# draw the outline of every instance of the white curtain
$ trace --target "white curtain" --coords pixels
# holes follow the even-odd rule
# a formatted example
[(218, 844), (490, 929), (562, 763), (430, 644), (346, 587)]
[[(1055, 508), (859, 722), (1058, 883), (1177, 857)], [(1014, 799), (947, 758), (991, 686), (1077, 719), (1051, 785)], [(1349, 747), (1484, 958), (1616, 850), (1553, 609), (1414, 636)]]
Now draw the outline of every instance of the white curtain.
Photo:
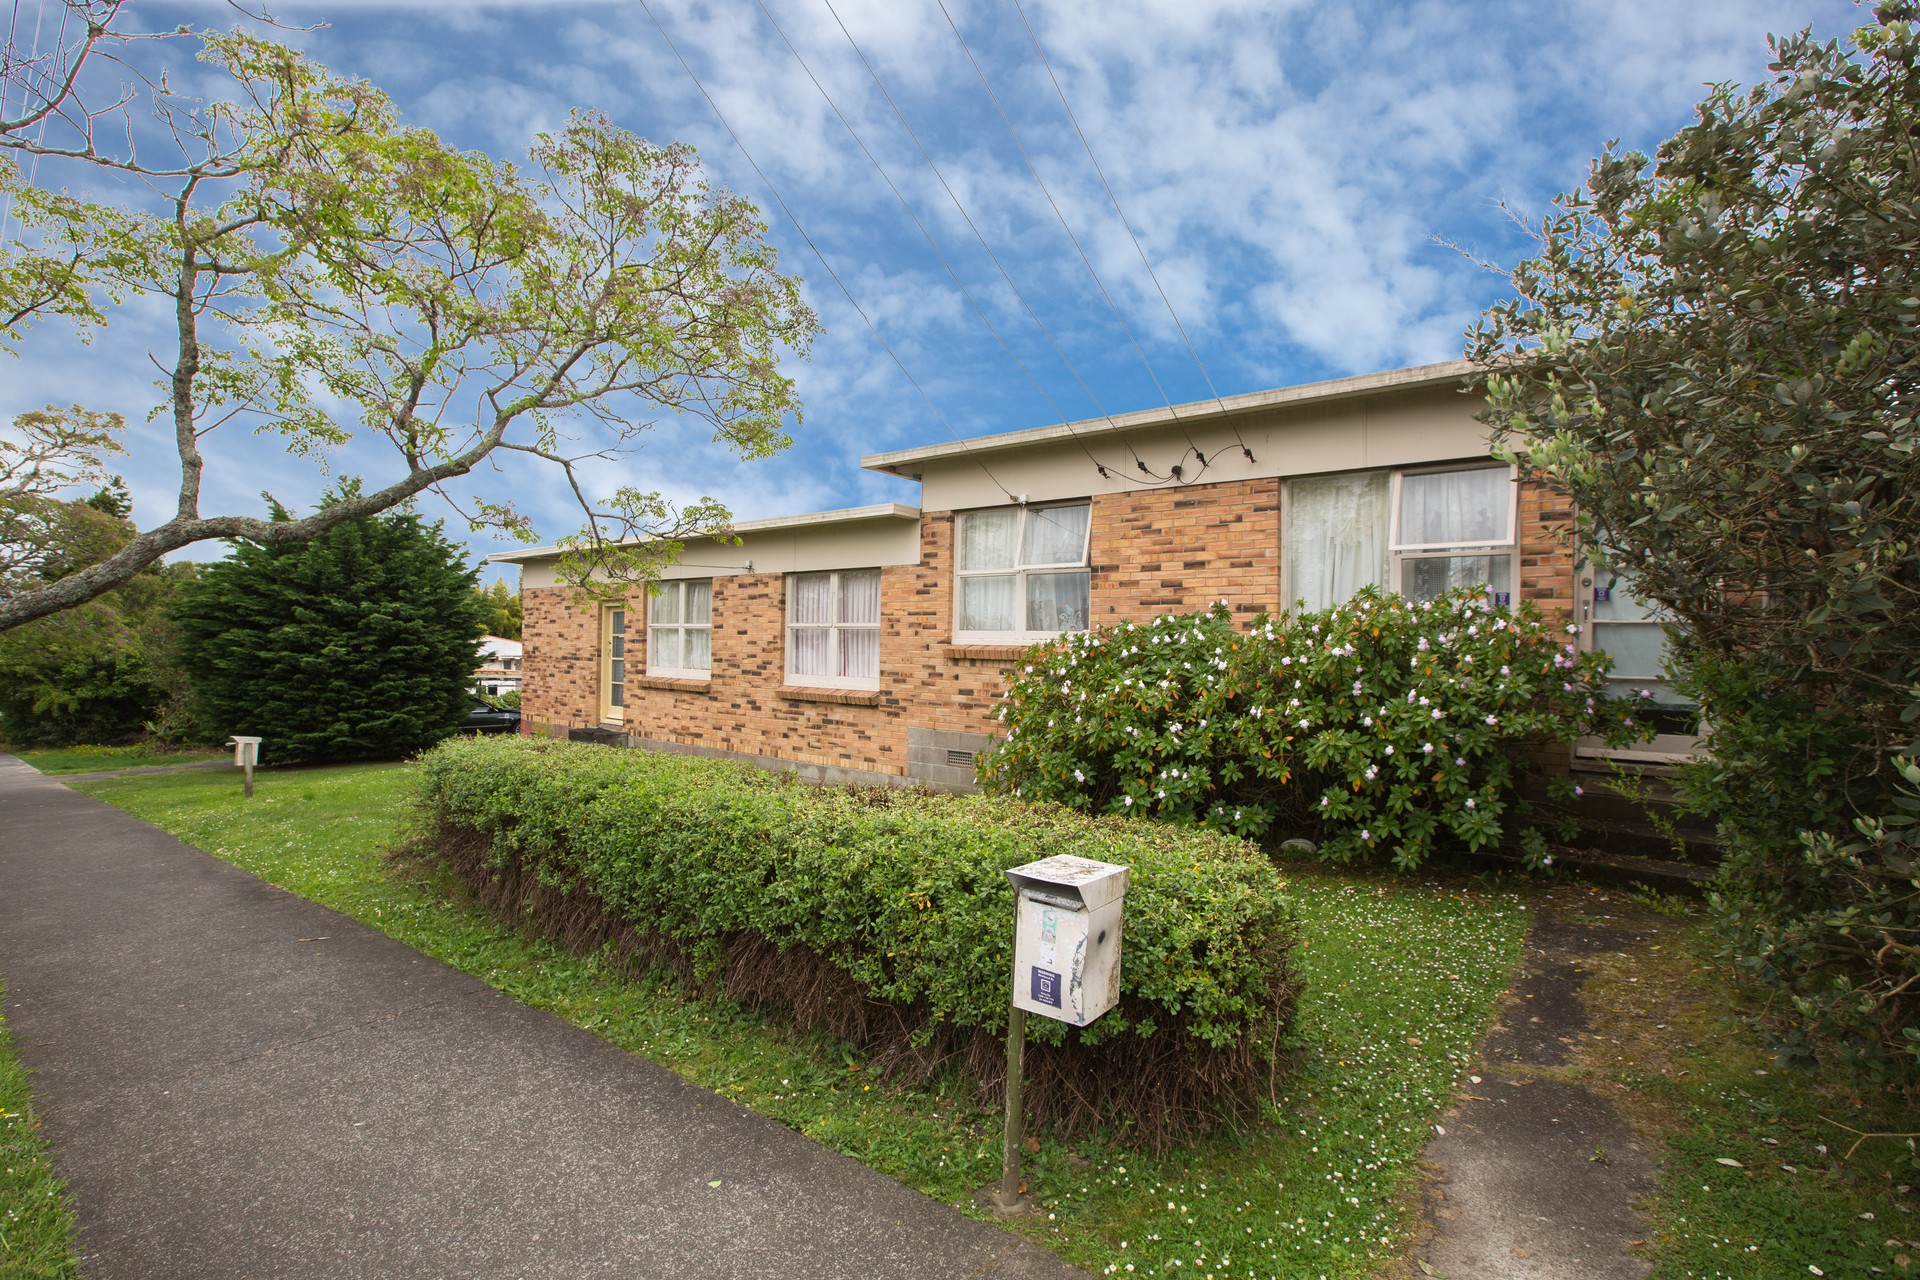
[(1511, 593), (1511, 558), (1505, 554), (1408, 558), (1404, 560), (1402, 593), (1415, 600), (1431, 599), (1446, 591), (1461, 587), (1477, 586), (1497, 595)]
[(879, 632), (877, 628), (861, 627), (841, 629), (838, 633), (841, 647), (839, 676), (876, 679), (879, 672)]
[[(1090, 504), (1027, 510), (1020, 559), (1022, 566), (1085, 563), (1090, 511)], [(1029, 625), (1032, 630), (1054, 629)]]
[(830, 674), (828, 630), (820, 627), (800, 627), (790, 631), (792, 672), (796, 676), (824, 676)]
[(690, 627), (685, 628), (683, 635), (683, 665), (686, 669), (699, 670), (710, 670), (711, 663), (710, 654), (711, 633), (708, 627)]
[(850, 624), (877, 624), (880, 619), (880, 575), (878, 571), (845, 572), (840, 575), (840, 597), (837, 621)]
[(656, 624), (673, 624), (682, 621), (681, 608), (682, 599), (680, 583), (668, 582), (660, 585), (659, 593), (651, 598), (649, 605), (649, 622)]
[(691, 624), (710, 625), (712, 585), (710, 580), (688, 581), (685, 585), (685, 621)]
[(959, 611), (958, 631), (1010, 632), (1017, 629), (1015, 615), (1015, 588), (1017, 580), (1013, 575), (983, 577), (964, 577), (958, 579)]
[(790, 623), (795, 626), (823, 626), (832, 620), (832, 582), (830, 573), (796, 575), (792, 580), (792, 592), (790, 606)]
[(1088, 629), (1089, 607), (1089, 574), (1079, 573), (1030, 574), (1027, 578), (1027, 607), (1026, 630), (1036, 632), (1080, 631)]
[(1399, 546), (1414, 547), (1469, 543), (1486, 545), (1503, 544), (1510, 540), (1509, 504), (1513, 493), (1509, 469), (1502, 467), (1406, 475), (1401, 482)]
[(1298, 479), (1290, 483), (1283, 541), (1283, 556), (1289, 602), (1303, 597), (1308, 610), (1318, 610), (1342, 603), (1364, 586), (1384, 584), (1387, 580), (1389, 523), (1389, 476), (1383, 472)]
[(676, 627), (655, 627), (649, 629), (649, 645), (648, 658), (649, 666), (656, 669), (681, 667), (680, 629)]
[(1015, 566), (1014, 554), (1018, 523), (1018, 511), (1010, 509), (965, 513), (958, 518), (957, 549), (957, 565), (960, 570), (1009, 569)]

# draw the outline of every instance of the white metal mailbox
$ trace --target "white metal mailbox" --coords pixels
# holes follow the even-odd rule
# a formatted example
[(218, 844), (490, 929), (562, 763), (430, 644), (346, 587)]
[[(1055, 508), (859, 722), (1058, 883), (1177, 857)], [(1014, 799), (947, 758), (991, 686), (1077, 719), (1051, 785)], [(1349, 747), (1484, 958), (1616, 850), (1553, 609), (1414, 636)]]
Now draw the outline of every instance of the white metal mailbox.
[(259, 748), (262, 738), (258, 736), (233, 735), (229, 740), (235, 750), (234, 764), (241, 767), (257, 765)]
[(1112, 1008), (1119, 998), (1122, 912), (1129, 874), (1128, 867), (1061, 854), (1007, 871), (1016, 896), (1013, 1001), (1015, 1008), (1078, 1026), (1087, 1025)]

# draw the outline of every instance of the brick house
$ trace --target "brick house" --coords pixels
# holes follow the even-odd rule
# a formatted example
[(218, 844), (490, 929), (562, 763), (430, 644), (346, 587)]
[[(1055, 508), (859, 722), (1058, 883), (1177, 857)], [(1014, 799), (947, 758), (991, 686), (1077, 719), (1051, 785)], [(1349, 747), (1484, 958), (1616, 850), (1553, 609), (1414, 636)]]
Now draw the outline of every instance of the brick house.
[(617, 731), (633, 746), (740, 756), (825, 779), (970, 785), (974, 754), (989, 742), (1005, 672), (1032, 641), (1067, 630), (1200, 608), (1222, 599), (1247, 619), (1299, 599), (1324, 608), (1369, 582), (1420, 597), (1472, 582), (1501, 599), (1528, 599), (1637, 655), (1661, 635), (1623, 592), (1599, 591), (1557, 534), (1570, 511), (1492, 457), (1465, 362), (1457, 361), (868, 456), (863, 466), (920, 483), (920, 507), (889, 504), (739, 523), (740, 546), (692, 543), (652, 597), (638, 589), (618, 604), (588, 604), (557, 582), (552, 547), (492, 556), (521, 566), (524, 614), (523, 730), (556, 733), (592, 726)]

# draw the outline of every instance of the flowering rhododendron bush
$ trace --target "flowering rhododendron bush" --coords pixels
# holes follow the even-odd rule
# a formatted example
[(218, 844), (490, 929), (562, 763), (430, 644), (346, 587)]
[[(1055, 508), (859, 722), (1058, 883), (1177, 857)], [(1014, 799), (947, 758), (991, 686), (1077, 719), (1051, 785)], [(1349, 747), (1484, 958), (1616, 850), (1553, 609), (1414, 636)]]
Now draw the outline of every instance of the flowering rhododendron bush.
[[(1516, 793), (1521, 774), (1543, 746), (1598, 732), (1618, 738), (1634, 733), (1631, 713), (1602, 699), (1605, 657), (1578, 651), (1575, 627), (1548, 623), (1532, 603), (1497, 608), (1480, 592), (1464, 590), (1418, 603), (1368, 589), (1341, 606), (1317, 613), (1258, 617), (1249, 632), (1235, 627), (1225, 601), (1204, 612), (1069, 634), (1030, 653), (1005, 697), (1006, 738), (981, 757), (981, 779), (989, 789), (1103, 813), (1140, 814), (1242, 834), (1316, 837), (1331, 860), (1384, 856), (1409, 869), (1446, 844), (1478, 850), (1512, 837), (1529, 856), (1545, 858), (1545, 842)], [(1549, 794), (1571, 793), (1571, 781), (1557, 774), (1548, 779)]]

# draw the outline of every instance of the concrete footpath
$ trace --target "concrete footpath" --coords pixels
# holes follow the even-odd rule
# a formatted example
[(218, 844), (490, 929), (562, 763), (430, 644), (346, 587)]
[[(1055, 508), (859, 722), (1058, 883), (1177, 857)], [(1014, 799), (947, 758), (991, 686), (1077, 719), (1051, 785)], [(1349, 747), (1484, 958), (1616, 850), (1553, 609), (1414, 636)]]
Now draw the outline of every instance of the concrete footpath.
[(49, 1143), (78, 1203), (83, 1274), (92, 1280), (126, 1277), (973, 1277), (1036, 1280), (1083, 1276), (1043, 1250), (952, 1210), (333, 912), (286, 893), (0, 755), (0, 975), (7, 981), (7, 1019), (33, 1080)]

